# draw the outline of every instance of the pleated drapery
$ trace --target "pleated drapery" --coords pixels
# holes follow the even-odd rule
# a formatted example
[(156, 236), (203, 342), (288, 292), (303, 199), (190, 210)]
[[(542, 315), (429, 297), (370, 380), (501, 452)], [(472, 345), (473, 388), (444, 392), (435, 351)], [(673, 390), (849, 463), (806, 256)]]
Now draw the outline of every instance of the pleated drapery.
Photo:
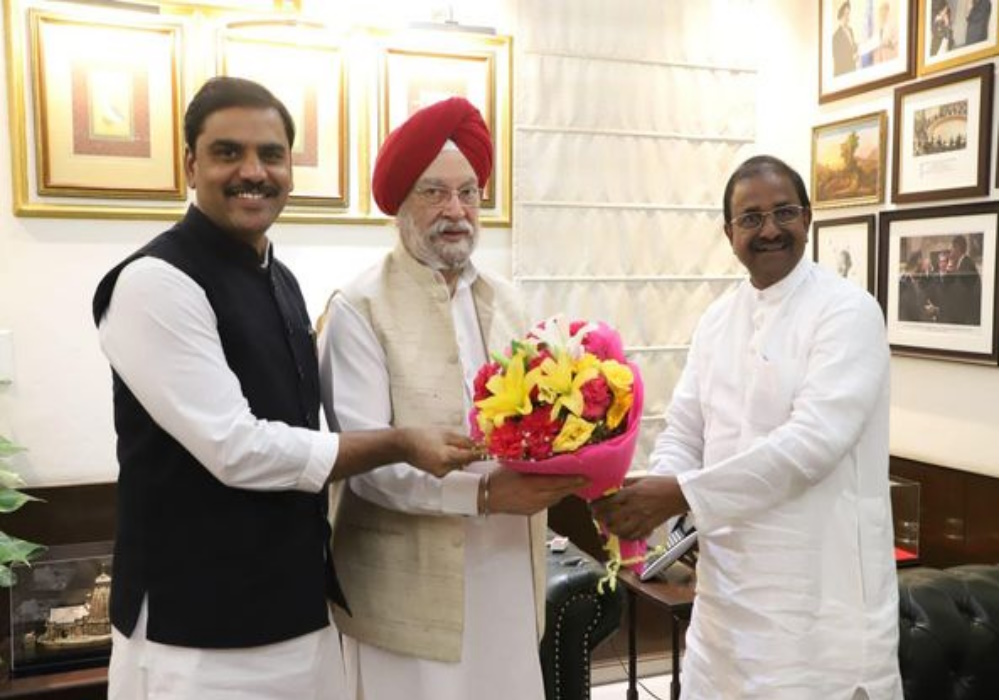
[(664, 413), (684, 362), (693, 327), (708, 304), (744, 276), (722, 230), (721, 198), (726, 179), (734, 167), (751, 152), (755, 136), (757, 74), (746, 46), (752, 39), (754, 0), (517, 0), (515, 23), (513, 276), (535, 320), (563, 312), (568, 318), (604, 320), (620, 329), (630, 357), (640, 365), (646, 385), (643, 431), (634, 466), (644, 466), (656, 434), (664, 427)]

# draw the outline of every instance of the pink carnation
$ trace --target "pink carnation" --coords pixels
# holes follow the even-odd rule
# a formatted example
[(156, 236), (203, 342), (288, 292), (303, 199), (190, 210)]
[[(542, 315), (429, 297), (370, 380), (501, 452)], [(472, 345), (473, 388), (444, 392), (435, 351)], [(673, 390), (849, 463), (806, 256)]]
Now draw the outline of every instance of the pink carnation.
[(598, 328), (591, 331), (584, 337), (582, 344), (586, 350), (602, 360), (615, 360), (621, 363), (626, 363), (623, 345), (619, 334), (605, 323), (599, 321)]
[(606, 381), (602, 375), (588, 381), (582, 385), (581, 390), (584, 400), (584, 408), (582, 414), (582, 418), (589, 421), (597, 421), (604, 418), (613, 398)]
[(487, 398), (491, 395), (486, 386), (489, 379), (501, 372), (501, 365), (496, 362), (488, 362), (479, 369), (474, 380), (474, 400), (477, 401)]

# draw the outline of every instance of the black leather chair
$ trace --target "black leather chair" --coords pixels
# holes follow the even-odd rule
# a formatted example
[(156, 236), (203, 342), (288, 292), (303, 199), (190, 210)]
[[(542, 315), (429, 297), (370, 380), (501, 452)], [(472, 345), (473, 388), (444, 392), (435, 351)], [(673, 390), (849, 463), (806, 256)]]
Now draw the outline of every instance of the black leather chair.
[(546, 601), (546, 631), (540, 646), (541, 663), (547, 700), (588, 700), (590, 696), (590, 667), (592, 650), (618, 629), (624, 603), (624, 593), (620, 585), (615, 592), (606, 590), (602, 595), (597, 592), (597, 583), (604, 574), (604, 568), (590, 556), (570, 543), (564, 553), (548, 553), (548, 575)]
[(998, 695), (998, 566), (971, 564), (940, 570), (920, 567), (901, 570), (898, 575), (900, 600), (900, 636), (899, 659), (906, 700), (994, 700)]

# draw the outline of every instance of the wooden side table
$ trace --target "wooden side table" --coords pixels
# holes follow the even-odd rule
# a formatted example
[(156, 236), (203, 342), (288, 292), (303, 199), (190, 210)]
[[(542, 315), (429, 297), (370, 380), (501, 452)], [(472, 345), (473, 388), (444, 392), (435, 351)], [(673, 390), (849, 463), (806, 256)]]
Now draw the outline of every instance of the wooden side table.
[(638, 700), (637, 679), (636, 624), (635, 611), (638, 597), (644, 598), (658, 606), (665, 608), (671, 616), (672, 658), (671, 699), (678, 700), (680, 693), (680, 625), (689, 621), (695, 594), (695, 580), (694, 571), (684, 563), (678, 562), (672, 565), (658, 578), (644, 583), (630, 569), (619, 572), (619, 581), (625, 586), (628, 606), (628, 679), (627, 700)]

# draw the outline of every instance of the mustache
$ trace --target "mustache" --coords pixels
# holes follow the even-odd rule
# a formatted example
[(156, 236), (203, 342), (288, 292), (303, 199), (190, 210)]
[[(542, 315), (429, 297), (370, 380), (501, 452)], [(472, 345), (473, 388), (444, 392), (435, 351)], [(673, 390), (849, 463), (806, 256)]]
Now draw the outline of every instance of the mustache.
[(475, 233), (475, 229), (470, 222), (463, 220), (454, 221), (440, 220), (435, 222), (428, 227), (427, 232), (433, 237), (438, 236), (446, 232), (453, 232), (460, 231), (471, 235)]
[(228, 196), (237, 196), (247, 194), (257, 194), (269, 197), (277, 196), (279, 190), (276, 186), (260, 183), (245, 183), (240, 185), (232, 186), (225, 188), (224, 193)]
[(759, 237), (755, 237), (750, 243), (748, 248), (753, 252), (761, 252), (767, 250), (772, 250), (776, 247), (791, 247), (794, 243), (794, 238), (791, 234), (783, 233), (782, 235), (765, 240)]

